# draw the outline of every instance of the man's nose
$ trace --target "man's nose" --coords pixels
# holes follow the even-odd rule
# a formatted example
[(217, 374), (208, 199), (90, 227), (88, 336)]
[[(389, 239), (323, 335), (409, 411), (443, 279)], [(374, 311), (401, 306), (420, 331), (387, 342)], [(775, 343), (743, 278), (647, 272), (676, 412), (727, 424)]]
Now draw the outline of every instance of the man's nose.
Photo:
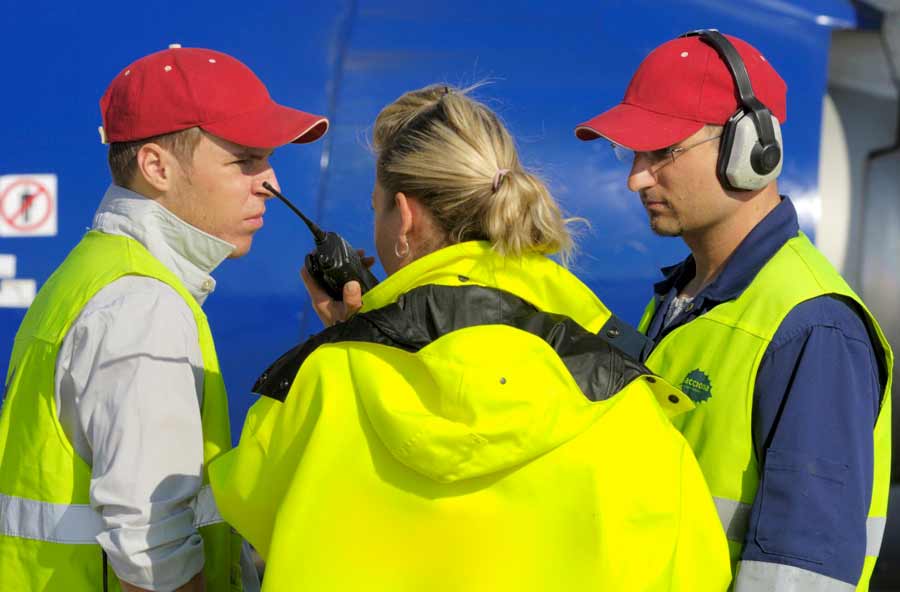
[(281, 189), (274, 171), (271, 167), (256, 177), (255, 182), (255, 193), (260, 196), (266, 199), (274, 197), (274, 195), (262, 185), (266, 182), (280, 192)]
[(633, 192), (639, 192), (656, 184), (656, 179), (651, 169), (648, 159), (640, 153), (636, 153), (632, 165), (627, 181), (628, 188)]

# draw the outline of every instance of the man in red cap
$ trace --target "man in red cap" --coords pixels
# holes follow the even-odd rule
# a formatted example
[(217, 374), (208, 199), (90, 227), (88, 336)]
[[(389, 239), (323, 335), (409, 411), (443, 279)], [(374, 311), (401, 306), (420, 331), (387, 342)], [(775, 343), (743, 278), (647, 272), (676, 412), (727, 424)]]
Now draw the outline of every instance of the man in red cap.
[(654, 233), (681, 237), (692, 252), (683, 262), (665, 269), (639, 327), (651, 340), (645, 350), (646, 365), (689, 394), (698, 408), (674, 420), (695, 451), (716, 502), (736, 567), (735, 590), (866, 590), (884, 530), (889, 479), (891, 351), (876, 322), (862, 302), (800, 230), (792, 200), (779, 194), (776, 180), (782, 165), (780, 124), (786, 120), (786, 85), (765, 57), (747, 42), (709, 30), (689, 33), (654, 49), (639, 66), (620, 104), (575, 128), (580, 140), (604, 138), (631, 164), (627, 187), (639, 194)]
[(4, 590), (106, 590), (117, 578), (123, 590), (258, 590), (257, 576), (233, 530), (219, 518), (208, 483), (206, 465), (231, 445), (226, 396), (207, 320), (200, 306), (216, 285), (210, 274), (224, 259), (245, 255), (262, 224), (268, 192), (262, 183), (278, 184), (268, 160), (276, 146), (314, 141), (326, 132), (328, 120), (274, 103), (263, 83), (241, 62), (221, 52), (175, 45), (131, 63), (114, 78), (100, 102), (113, 182), (96, 212), (93, 226), (41, 289), (17, 333), (0, 423), (0, 565)]

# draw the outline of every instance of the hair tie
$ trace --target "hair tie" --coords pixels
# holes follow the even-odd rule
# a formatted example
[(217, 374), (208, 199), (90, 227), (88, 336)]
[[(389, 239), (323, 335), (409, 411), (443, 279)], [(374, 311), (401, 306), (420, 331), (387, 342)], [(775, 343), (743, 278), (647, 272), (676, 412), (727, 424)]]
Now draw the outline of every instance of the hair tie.
[(507, 174), (511, 171), (508, 169), (498, 169), (493, 178), (492, 183), (492, 192), (496, 193), (502, 181), (506, 174)]

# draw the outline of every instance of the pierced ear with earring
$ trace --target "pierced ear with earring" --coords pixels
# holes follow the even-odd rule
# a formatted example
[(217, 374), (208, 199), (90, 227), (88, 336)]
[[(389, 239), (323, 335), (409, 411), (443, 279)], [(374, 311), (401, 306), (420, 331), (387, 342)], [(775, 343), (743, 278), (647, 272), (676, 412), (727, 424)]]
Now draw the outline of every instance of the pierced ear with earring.
[(394, 252), (398, 259), (403, 259), (408, 256), (410, 252), (410, 248), (408, 240), (404, 234), (395, 242), (394, 248)]

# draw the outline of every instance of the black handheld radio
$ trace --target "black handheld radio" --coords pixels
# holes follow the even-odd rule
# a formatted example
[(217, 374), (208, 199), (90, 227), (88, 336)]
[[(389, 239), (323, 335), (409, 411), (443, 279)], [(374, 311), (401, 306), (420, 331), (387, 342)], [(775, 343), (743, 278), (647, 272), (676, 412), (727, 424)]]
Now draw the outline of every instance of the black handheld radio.
[(343, 285), (352, 280), (359, 281), (362, 294), (373, 288), (379, 282), (363, 263), (355, 249), (337, 233), (324, 231), (302, 213), (282, 194), (267, 182), (262, 182), (265, 188), (284, 203), (303, 220), (313, 235), (316, 245), (314, 251), (305, 257), (305, 267), (318, 284), (335, 300), (342, 301)]

